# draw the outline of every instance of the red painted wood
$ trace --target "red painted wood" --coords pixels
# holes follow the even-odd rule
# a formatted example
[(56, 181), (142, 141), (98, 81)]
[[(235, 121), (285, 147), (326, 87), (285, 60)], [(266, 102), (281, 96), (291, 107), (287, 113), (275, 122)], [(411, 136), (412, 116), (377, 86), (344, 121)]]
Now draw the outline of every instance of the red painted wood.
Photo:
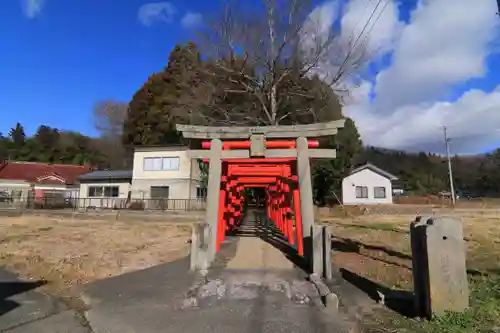
[[(265, 145), (267, 149), (290, 149), (296, 147), (296, 140), (276, 140), (274, 141), (265, 141)], [(223, 142), (223, 150), (242, 149), (250, 149), (252, 143), (248, 140), (249, 141), (227, 141)], [(319, 141), (315, 140), (308, 140), (308, 148), (319, 148)], [(211, 141), (205, 141), (201, 143), (203, 149), (211, 149)]]

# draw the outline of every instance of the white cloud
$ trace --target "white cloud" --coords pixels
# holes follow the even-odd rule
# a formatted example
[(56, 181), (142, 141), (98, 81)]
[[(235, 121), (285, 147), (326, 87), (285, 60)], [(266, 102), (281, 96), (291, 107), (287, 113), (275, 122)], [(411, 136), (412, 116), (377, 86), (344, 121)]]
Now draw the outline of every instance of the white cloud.
[(23, 12), (27, 18), (32, 19), (36, 18), (42, 11), (44, 7), (45, 3), (45, 0), (21, 0), (21, 5)]
[(454, 102), (442, 102), (408, 105), (398, 108), (389, 114), (373, 113), (367, 96), (371, 88), (371, 83), (365, 83), (353, 91), (356, 100), (345, 108), (345, 114), (354, 118), (366, 144), (397, 149), (407, 149), (413, 151), (423, 150), (438, 153), (444, 153), (442, 125), (447, 126), (452, 142), (452, 153), (475, 153), (500, 142), (500, 115), (498, 111), (500, 104), (500, 85), (493, 91), (489, 93), (476, 89), (469, 90)]
[(198, 26), (202, 23), (202, 15), (201, 13), (187, 12), (183, 17), (181, 20), (181, 24), (184, 28), (188, 28), (188, 29), (197, 27)]
[(490, 52), (490, 44), (495, 36), (499, 20), (495, 13), (495, 3), (490, 1), (455, 0), (451, 6), (449, 0), (420, 1), (417, 7), (413, 12), (411, 22), (405, 26), (399, 43), (395, 51), (392, 66), (378, 76), (375, 91), (377, 95), (376, 105), (379, 110), (385, 110), (389, 111), (400, 106), (409, 104), (434, 101), (438, 100), (455, 84), (464, 82), (472, 78), (482, 77), (486, 72), (486, 58)]
[[(402, 30), (403, 24), (399, 19), (399, 13), (396, 3), (392, 0), (351, 0), (344, 7), (343, 0), (332, 0), (318, 6), (312, 11), (304, 25), (304, 33), (302, 37), (301, 46), (307, 55), (312, 50), (311, 55), (316, 58), (317, 45), (323, 45), (321, 38), (327, 37), (333, 25), (341, 27), (340, 34), (336, 35), (333, 41), (327, 40), (332, 43), (320, 59), (319, 68), (314, 68), (313, 72), (323, 78), (328, 82), (335, 80), (335, 84), (339, 87), (345, 88), (353, 86), (353, 82), (358, 80), (359, 76), (350, 74), (361, 74), (365, 68), (367, 58), (377, 60), (383, 55), (391, 51), (399, 37)], [(347, 73), (340, 82), (335, 79), (340, 72)]]
[(382, 1), (366, 0), (350, 0), (346, 6), (341, 19), (341, 33), (344, 40), (354, 41), (360, 36), (360, 41), (367, 52), (373, 56), (377, 56), (392, 50), (400, 35), (403, 23), (399, 21), (399, 13), (397, 5), (393, 0)]
[(320, 35), (326, 33), (337, 19), (339, 15), (339, 3), (336, 1), (328, 1), (321, 5), (316, 7), (309, 15), (307, 22), (305, 22), (304, 29), (306, 32)]
[[(472, 88), (454, 100), (446, 101), (455, 87), (469, 83), (472, 78), (482, 78), (488, 75), (487, 58), (499, 50), (493, 43), (497, 37), (500, 21), (495, 14), (497, 10), (495, 1), (445, 0), (419, 0), (411, 15), (408, 23), (399, 21), (399, 9), (395, 0), (381, 0), (384, 10), (379, 7), (380, 18), (370, 32), (370, 37), (366, 42), (366, 49), (376, 57), (390, 53), (392, 61), (376, 76), (364, 81), (352, 91), (344, 113), (354, 119), (365, 143), (389, 148), (443, 152), (443, 134), (441, 126), (446, 125), (453, 140), (452, 153), (473, 153), (500, 143), (500, 98), (500, 85), (490, 93)], [(374, 0), (351, 0), (345, 7), (340, 20), (342, 39), (349, 40), (349, 36), (358, 36), (378, 1)], [(352, 82), (342, 82), (349, 86)]]
[(156, 23), (171, 23), (176, 15), (177, 11), (174, 5), (169, 2), (156, 2), (154, 3), (148, 3), (143, 5), (139, 8), (138, 15), (138, 19), (142, 24), (146, 26), (150, 26)]

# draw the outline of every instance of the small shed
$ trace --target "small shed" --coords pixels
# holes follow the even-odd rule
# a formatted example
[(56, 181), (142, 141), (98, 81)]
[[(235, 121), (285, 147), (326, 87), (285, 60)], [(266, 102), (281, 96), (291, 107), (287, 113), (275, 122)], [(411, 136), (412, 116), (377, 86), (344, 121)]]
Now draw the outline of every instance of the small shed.
[(393, 204), (393, 197), (392, 182), (398, 179), (397, 177), (379, 168), (372, 164), (368, 163), (352, 170), (348, 176), (343, 179), (342, 184), (342, 197), (344, 205), (386, 204)]

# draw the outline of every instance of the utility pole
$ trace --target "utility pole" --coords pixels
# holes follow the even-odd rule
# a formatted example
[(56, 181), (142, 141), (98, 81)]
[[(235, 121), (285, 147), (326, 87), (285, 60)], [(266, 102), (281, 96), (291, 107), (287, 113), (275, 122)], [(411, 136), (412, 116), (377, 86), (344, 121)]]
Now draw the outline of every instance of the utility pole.
[(451, 140), (447, 135), (447, 130), (446, 126), (443, 126), (444, 137), (446, 152), (447, 161), (448, 165), (448, 170), (450, 186), (452, 205), (455, 206), (456, 202), (456, 201), (453, 178), (452, 171), (452, 167), (450, 154), (449, 149), (449, 141), (452, 141)]

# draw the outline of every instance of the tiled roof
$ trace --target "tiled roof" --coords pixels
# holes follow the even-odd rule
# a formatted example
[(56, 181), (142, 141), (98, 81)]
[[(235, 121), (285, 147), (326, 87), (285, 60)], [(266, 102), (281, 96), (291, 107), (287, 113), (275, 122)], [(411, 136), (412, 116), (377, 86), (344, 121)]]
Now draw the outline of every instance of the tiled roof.
[(81, 181), (90, 180), (122, 179), (131, 179), (132, 177), (132, 170), (97, 170), (99, 171), (95, 171), (81, 175), (79, 178)]
[(28, 162), (14, 162), (6, 162), (0, 165), (0, 179), (5, 180), (9, 180), (26, 181), (31, 183), (48, 184), (59, 184), (63, 183), (69, 185), (74, 184), (78, 177), (93, 170), (91, 167), (78, 165), (53, 164)]
[(365, 169), (368, 169), (378, 174), (391, 180), (396, 180), (399, 178), (381, 169), (370, 163), (368, 163), (366, 164), (356, 168), (350, 172), (350, 175), (361, 171)]

